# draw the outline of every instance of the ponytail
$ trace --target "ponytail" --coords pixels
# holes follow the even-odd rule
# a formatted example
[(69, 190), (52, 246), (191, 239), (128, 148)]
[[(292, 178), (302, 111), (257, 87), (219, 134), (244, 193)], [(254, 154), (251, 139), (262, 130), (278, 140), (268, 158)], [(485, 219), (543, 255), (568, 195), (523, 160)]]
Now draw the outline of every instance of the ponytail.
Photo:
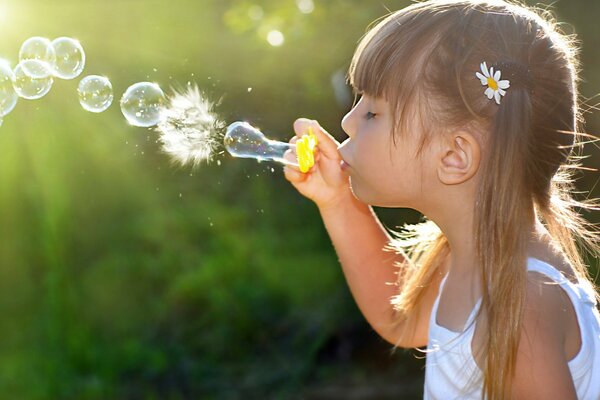
[[(529, 91), (524, 87), (511, 87), (498, 108), (487, 148), (488, 154), (483, 158), (482, 175), (486, 177), (479, 187), (475, 211), (475, 222), (476, 252), (481, 268), (482, 306), (478, 313), (485, 312), (487, 325), (485, 365), (483, 391), (487, 398), (494, 399), (507, 397), (514, 371), (520, 335), (526, 288), (526, 253), (529, 240), (528, 232), (523, 230), (523, 221), (533, 221), (533, 206), (529, 195), (531, 174), (527, 173), (528, 163), (528, 145), (532, 132), (532, 105)], [(506, 252), (507, 248), (514, 251)]]

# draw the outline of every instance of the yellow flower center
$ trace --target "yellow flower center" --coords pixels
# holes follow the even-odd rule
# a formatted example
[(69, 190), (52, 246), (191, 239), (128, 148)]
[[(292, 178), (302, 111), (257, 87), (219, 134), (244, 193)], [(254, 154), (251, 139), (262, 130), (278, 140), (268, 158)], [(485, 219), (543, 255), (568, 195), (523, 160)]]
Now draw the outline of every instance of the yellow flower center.
[(488, 82), (488, 86), (495, 91), (499, 90), (498, 89), (498, 84), (493, 78), (489, 77), (487, 80)]

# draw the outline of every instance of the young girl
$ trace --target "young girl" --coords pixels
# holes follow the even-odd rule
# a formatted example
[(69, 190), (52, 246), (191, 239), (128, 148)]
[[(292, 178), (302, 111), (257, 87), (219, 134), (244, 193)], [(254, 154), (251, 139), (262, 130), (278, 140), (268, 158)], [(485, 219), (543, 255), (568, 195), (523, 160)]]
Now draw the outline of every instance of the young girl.
[[(319, 138), (317, 162), (307, 174), (286, 166), (285, 175), (301, 194), (316, 202), (359, 308), (373, 328), (390, 343), (406, 348), (427, 346), (425, 399), (600, 399), (600, 317), (593, 288), (578, 243), (597, 255), (600, 248), (594, 227), (576, 213), (576, 206), (598, 211), (595, 201), (575, 201), (572, 171), (580, 167), (574, 149), (581, 149), (583, 133), (578, 133), (577, 57), (572, 38), (560, 33), (551, 17), (512, 2), (488, 0), (433, 0), (418, 3), (385, 17), (360, 41), (348, 74), (360, 100), (341, 122), (349, 138), (340, 144), (314, 121), (299, 118), (293, 126), (298, 137), (312, 128)], [(380, 223), (370, 207), (412, 207), (428, 219), (393, 236)]]

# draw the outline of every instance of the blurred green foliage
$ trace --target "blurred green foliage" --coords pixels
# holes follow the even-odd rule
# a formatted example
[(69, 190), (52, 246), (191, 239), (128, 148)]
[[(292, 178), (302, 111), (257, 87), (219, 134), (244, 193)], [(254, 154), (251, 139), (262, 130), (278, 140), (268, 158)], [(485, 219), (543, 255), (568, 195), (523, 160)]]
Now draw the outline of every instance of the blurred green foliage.
[[(410, 355), (387, 355), (388, 346), (378, 342), (353, 303), (315, 207), (284, 182), (280, 166), (220, 156), (221, 162), (190, 169), (174, 167), (159, 149), (153, 131), (127, 126), (117, 105), (121, 94), (131, 83), (151, 79), (166, 89), (196, 82), (215, 102), (224, 121), (244, 119), (263, 128), (271, 137), (284, 140), (291, 136), (291, 122), (300, 115), (318, 119), (340, 139), (344, 139), (338, 124), (348, 106), (336, 103), (331, 76), (346, 70), (355, 45), (371, 21), (391, 10), (408, 5), (408, 1), (315, 0), (312, 13), (301, 13), (296, 1), (138, 0), (11, 0), (0, 3), (0, 54), (14, 64), (21, 43), (30, 36), (71, 36), (80, 39), (89, 57), (84, 74), (104, 74), (112, 80), (116, 103), (107, 111), (98, 115), (85, 112), (77, 103), (77, 81), (56, 81), (49, 95), (35, 102), (21, 99), (0, 130), (0, 398), (22, 399), (189, 398), (299, 398), (308, 383), (320, 377), (335, 377), (324, 360), (357, 361), (357, 369), (343, 373), (364, 378), (359, 371), (371, 367), (368, 361), (358, 361), (342, 347), (353, 349), (349, 335), (374, 344), (376, 350), (368, 356), (408, 365), (392, 371), (401, 375), (422, 365)], [(555, 4), (560, 18), (573, 25), (583, 42), (583, 95), (590, 97), (600, 90), (599, 26), (594, 21), (600, 10), (600, 3), (570, 0)], [(419, 215), (409, 210), (377, 210), (388, 227), (418, 221)], [(265, 38), (274, 28), (282, 32), (286, 40), (282, 47), (269, 46)], [(598, 177), (591, 171), (580, 180), (581, 189), (592, 189)], [(598, 150), (588, 146), (587, 166), (598, 168)], [(598, 112), (589, 116), (588, 131), (599, 130)]]

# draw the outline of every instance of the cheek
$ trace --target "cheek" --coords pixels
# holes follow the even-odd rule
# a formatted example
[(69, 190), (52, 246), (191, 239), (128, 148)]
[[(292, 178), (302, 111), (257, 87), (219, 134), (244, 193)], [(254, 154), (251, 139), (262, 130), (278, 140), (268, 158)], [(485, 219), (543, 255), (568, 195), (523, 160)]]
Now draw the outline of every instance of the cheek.
[(379, 155), (388, 149), (389, 149), (384, 140), (383, 135), (376, 130), (363, 130), (362, 133), (351, 139), (354, 146), (354, 157), (361, 160), (368, 159), (372, 159), (374, 155)]
[(393, 151), (390, 153), (390, 146), (383, 142), (377, 142), (372, 140), (356, 143), (354, 160), (355, 162), (354, 169), (356, 173), (354, 178), (354, 183), (357, 191), (362, 192), (367, 191), (381, 195), (391, 191), (391, 190), (398, 180), (397, 175), (401, 167), (396, 159), (393, 163), (392, 158), (396, 156)]
[(387, 207), (408, 207), (413, 203), (415, 198), (420, 197), (421, 185), (421, 168), (417, 161), (398, 143), (396, 148), (391, 142), (386, 146), (371, 143), (360, 148), (356, 160), (356, 174), (351, 179), (352, 188), (357, 198), (366, 203), (373, 205)]

